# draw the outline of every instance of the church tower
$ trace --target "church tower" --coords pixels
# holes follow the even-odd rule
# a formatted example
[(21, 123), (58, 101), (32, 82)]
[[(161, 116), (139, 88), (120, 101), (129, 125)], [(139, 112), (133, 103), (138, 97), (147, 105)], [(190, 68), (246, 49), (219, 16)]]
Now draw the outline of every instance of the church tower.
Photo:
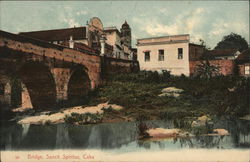
[(124, 45), (129, 47), (130, 49), (131, 47), (131, 29), (127, 22), (126, 23), (126, 19), (125, 21), (121, 28), (121, 41), (123, 45), (124, 43)]

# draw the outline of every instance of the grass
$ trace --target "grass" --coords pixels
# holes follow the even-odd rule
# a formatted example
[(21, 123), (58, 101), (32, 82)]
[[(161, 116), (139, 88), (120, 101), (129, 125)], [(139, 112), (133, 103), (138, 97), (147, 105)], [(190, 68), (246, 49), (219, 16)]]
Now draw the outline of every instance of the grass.
[(80, 125), (87, 124), (92, 124), (101, 123), (103, 118), (104, 117), (100, 114), (93, 114), (89, 113), (81, 114), (75, 113), (71, 113), (71, 115), (66, 115), (66, 117), (64, 119), (66, 123), (70, 124), (74, 124), (76, 123)]
[[(138, 73), (126, 74), (120, 74), (108, 78), (103, 86), (99, 87), (96, 91), (92, 93), (92, 97), (90, 99), (90, 104), (93, 104), (107, 101), (126, 107), (123, 111), (124, 115), (131, 114), (136, 118), (143, 114), (145, 116), (149, 116), (146, 118), (155, 119), (172, 119), (196, 116), (200, 116), (205, 114), (222, 116), (223, 115), (227, 115), (237, 117), (249, 114), (249, 93), (250, 79), (241, 77), (229, 76), (219, 76), (208, 79), (204, 79), (196, 77), (174, 76), (170, 76), (168, 72), (163, 73), (162, 75), (155, 72), (147, 72), (143, 71)], [(163, 88), (169, 87), (173, 87), (171, 86), (183, 89), (184, 91), (182, 95), (178, 98), (170, 97), (160, 97), (158, 96)], [(233, 91), (228, 91), (233, 88)]]

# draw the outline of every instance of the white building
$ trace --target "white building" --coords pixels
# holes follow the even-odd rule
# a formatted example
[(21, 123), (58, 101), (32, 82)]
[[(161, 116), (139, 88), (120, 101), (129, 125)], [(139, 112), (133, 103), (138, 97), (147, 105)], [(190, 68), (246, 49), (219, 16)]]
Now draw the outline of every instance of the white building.
[(124, 52), (123, 48), (121, 44), (121, 35), (119, 30), (115, 27), (107, 27), (102, 31), (104, 31), (106, 38), (106, 43), (112, 46), (113, 46), (113, 50), (112, 57), (121, 58), (125, 59), (124, 58)]
[(190, 74), (189, 61), (194, 60), (198, 58), (202, 55), (204, 47), (202, 46), (190, 43), (190, 36), (187, 34), (183, 35), (177, 35), (169, 36), (155, 37), (140, 39), (137, 40), (137, 55), (141, 70), (154, 71), (159, 71), (166, 70), (171, 71), (171, 74), (175, 75), (179, 75), (183, 74), (189, 76)]

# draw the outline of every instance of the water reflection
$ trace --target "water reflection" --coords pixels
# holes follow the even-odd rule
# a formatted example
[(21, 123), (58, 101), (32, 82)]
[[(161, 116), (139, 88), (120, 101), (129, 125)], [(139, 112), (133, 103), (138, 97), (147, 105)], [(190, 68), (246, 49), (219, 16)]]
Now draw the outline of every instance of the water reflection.
[[(202, 136), (182, 138), (171, 138), (160, 140), (138, 140), (137, 122), (130, 122), (106, 124), (90, 125), (74, 126), (65, 124), (51, 125), (47, 125), (43, 126), (39, 125), (27, 125), (5, 124), (1, 129), (1, 150), (16, 150), (51, 149), (115, 149), (119, 148), (123, 150), (133, 150), (144, 149), (159, 150), (170, 149), (193, 148), (216, 148), (220, 149), (231, 148), (250, 148), (250, 136), (249, 121), (229, 120), (221, 119), (214, 122), (214, 128), (222, 128), (226, 129), (230, 132), (230, 136)], [(174, 126), (172, 121), (148, 121), (147, 124), (151, 127), (173, 128)]]

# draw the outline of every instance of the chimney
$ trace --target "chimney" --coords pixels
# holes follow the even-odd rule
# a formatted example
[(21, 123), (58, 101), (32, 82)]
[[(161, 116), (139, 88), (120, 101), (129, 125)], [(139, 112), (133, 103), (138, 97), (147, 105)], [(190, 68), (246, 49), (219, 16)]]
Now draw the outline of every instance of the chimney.
[(69, 44), (69, 48), (72, 48), (73, 50), (74, 46), (73, 36), (70, 36)]
[(102, 34), (100, 39), (101, 47), (101, 56), (104, 56), (105, 54), (105, 41), (106, 39), (105, 34)]

